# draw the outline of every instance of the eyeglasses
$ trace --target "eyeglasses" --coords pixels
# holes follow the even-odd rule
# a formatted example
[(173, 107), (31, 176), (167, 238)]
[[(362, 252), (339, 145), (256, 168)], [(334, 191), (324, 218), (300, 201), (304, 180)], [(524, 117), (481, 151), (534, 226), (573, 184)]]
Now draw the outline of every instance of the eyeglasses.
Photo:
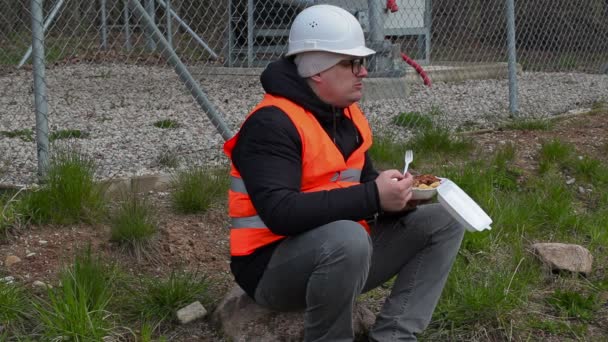
[(361, 71), (362, 67), (366, 67), (367, 59), (365, 58), (356, 58), (358, 59), (343, 60), (339, 62), (339, 64), (346, 67), (350, 65), (352, 73), (355, 75), (359, 75)]

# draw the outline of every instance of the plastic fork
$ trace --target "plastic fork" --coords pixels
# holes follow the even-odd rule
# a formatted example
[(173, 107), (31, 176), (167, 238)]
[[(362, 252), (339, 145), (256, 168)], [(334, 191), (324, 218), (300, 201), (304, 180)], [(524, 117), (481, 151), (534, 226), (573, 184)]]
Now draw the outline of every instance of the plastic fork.
[(413, 151), (411, 150), (407, 150), (406, 149), (404, 161), (405, 159), (405, 165), (403, 173), (405, 175), (407, 172), (409, 165), (413, 160)]

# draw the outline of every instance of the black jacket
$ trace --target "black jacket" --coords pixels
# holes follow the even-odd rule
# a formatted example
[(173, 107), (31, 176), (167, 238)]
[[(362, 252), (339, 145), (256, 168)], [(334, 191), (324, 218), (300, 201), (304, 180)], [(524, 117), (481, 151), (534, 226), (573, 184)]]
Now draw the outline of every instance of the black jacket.
[[(241, 175), (253, 204), (262, 220), (273, 233), (287, 236), (296, 235), (319, 226), (338, 220), (359, 220), (371, 217), (380, 210), (377, 187), (373, 181), (378, 175), (367, 153), (361, 177), (361, 184), (347, 188), (307, 193), (300, 192), (302, 169), (302, 144), (299, 134), (289, 117), (276, 107), (266, 107), (260, 109), (248, 118), (240, 129), (238, 141), (233, 151), (232, 161)], [(362, 140), (353, 122), (342, 114), (342, 110), (322, 102), (304, 79), (299, 76), (292, 59), (285, 58), (268, 65), (261, 76), (262, 86), (267, 93), (287, 98), (312, 112), (346, 159), (361, 144)], [(248, 256), (232, 257), (231, 268), (238, 284), (252, 297), (269, 260), (279, 242), (260, 249)]]

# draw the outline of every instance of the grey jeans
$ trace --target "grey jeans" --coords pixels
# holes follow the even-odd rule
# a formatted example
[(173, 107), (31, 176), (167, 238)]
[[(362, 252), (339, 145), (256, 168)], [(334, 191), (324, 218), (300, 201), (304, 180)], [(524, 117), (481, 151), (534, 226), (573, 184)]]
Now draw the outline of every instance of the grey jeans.
[(283, 311), (305, 309), (305, 341), (352, 341), (354, 337), (352, 325), (352, 311), (357, 296), (382, 284), (396, 275), (393, 287), (378, 316), (369, 336), (370, 341), (416, 341), (416, 335), (427, 327), (440, 296), (463, 237), (464, 229), (438, 204), (423, 205), (401, 217), (387, 218), (372, 226), (371, 237), (358, 223), (351, 221), (336, 221), (287, 239), (280, 243), (273, 255), (255, 293), (255, 302), (273, 309)]

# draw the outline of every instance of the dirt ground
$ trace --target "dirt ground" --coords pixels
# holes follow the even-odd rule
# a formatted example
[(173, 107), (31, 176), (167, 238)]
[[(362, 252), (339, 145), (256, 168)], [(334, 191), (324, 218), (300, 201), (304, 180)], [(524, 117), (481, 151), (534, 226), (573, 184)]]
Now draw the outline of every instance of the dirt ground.
[[(155, 193), (151, 195), (158, 212), (160, 233), (155, 245), (154, 258), (140, 260), (121, 251), (109, 241), (109, 227), (102, 225), (96, 226), (80, 225), (65, 227), (42, 226), (26, 228), (0, 246), (0, 257), (2, 261), (11, 254), (19, 257), (22, 261), (8, 268), (4, 266), (0, 267), (2, 276), (12, 276), (27, 286), (38, 280), (55, 285), (57, 272), (72, 258), (74, 252), (90, 243), (92, 247), (110, 260), (114, 260), (122, 269), (134, 275), (144, 275), (167, 276), (174, 269), (197, 270), (206, 274), (211, 278), (213, 284), (211, 291), (216, 303), (233, 284), (229, 268), (227, 216), (223, 207), (219, 206), (202, 215), (178, 215), (171, 212), (167, 193)], [(509, 142), (515, 145), (517, 153), (517, 165), (526, 171), (536, 167), (537, 152), (542, 142), (556, 138), (574, 144), (580, 152), (608, 163), (608, 112), (596, 115), (581, 115), (563, 119), (550, 131), (520, 131), (504, 130), (476, 133), (471, 136), (484, 151), (491, 151)], [(175, 329), (165, 335), (174, 341), (222, 341), (207, 319), (197, 323)]]

